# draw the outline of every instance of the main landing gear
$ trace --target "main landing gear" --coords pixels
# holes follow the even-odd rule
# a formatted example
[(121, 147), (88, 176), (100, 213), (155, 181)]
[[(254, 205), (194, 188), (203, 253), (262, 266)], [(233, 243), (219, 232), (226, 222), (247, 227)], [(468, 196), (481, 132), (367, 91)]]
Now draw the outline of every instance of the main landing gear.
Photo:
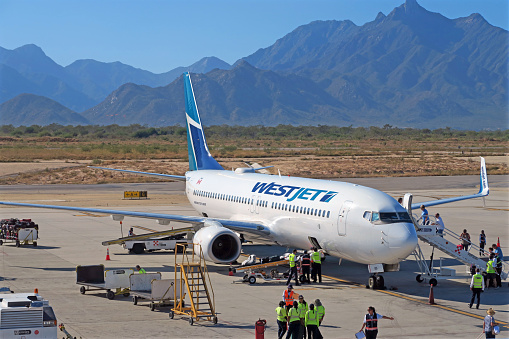
[(371, 275), (368, 280), (368, 285), (367, 283), (366, 288), (373, 289), (373, 290), (380, 289), (385, 289), (384, 280), (383, 276), (379, 275), (375, 274)]

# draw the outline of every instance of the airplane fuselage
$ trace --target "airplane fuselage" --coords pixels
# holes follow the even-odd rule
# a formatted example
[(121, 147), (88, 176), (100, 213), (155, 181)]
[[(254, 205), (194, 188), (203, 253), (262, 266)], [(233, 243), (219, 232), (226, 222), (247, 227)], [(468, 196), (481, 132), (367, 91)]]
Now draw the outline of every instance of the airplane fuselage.
[(407, 212), (396, 200), (385, 193), (371, 188), (344, 182), (251, 173), (239, 173), (221, 170), (199, 170), (186, 172), (186, 193), (191, 204), (199, 213), (210, 218), (231, 219), (241, 221), (258, 222), (270, 228), (270, 238), (279, 245), (307, 249), (311, 246), (309, 237), (315, 238), (319, 245), (331, 255), (366, 264), (396, 264), (408, 256), (417, 245), (417, 235)]

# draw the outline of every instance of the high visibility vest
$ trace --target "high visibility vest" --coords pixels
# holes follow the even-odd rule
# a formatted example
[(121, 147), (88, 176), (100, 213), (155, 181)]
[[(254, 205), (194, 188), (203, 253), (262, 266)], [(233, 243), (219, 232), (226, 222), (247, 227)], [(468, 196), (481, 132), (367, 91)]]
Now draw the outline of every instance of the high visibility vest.
[(324, 306), (323, 305), (321, 306), (315, 306), (315, 310), (317, 311), (319, 320), (322, 320), (324, 316), (325, 312)]
[(319, 317), (316, 311), (314, 310), (310, 310), (306, 312), (305, 319), (305, 326), (312, 325), (319, 325)]
[(296, 266), (295, 259), (295, 254), (291, 253), (288, 258), (290, 267), (294, 267)]
[(284, 322), (288, 321), (287, 320), (287, 315), (286, 308), (282, 307), (277, 307), (276, 310), (277, 316), (277, 320)]
[(371, 320), (371, 317), (368, 312), (368, 314), (366, 314), (366, 330), (377, 330), (377, 321), (378, 321), (376, 312), (373, 314), (373, 318)]
[(143, 274), (147, 272), (142, 268), (138, 271), (139, 274)]
[(284, 299), (286, 305), (289, 306), (293, 305), (294, 298), (293, 300), (293, 297), (294, 293), (292, 290), (289, 294), (288, 291), (289, 290), (285, 290), (283, 295)]
[(502, 266), (502, 262), (501, 257), (499, 253), (496, 253), (496, 258), (497, 262), (496, 266), (497, 268), (501, 268)]
[(487, 262), (487, 268), (486, 272), (489, 273), (496, 273), (495, 269), (493, 267), (493, 260), (491, 260)]
[(482, 283), (483, 279), (482, 275), (478, 273), (473, 276), (474, 283), (473, 284), (473, 288), (478, 288), (482, 289)]
[(310, 256), (308, 255), (306, 255), (302, 257), (302, 266), (305, 267), (309, 267), (310, 265)]
[(306, 313), (308, 310), (308, 304), (306, 302), (302, 303), (299, 302), (298, 305), (299, 316), (301, 319), (305, 318)]
[(297, 309), (296, 309), (292, 307), (289, 311), (288, 316), (290, 317), (289, 322), (291, 323), (296, 321), (300, 321), (299, 313), (298, 313)]
[(321, 257), (319, 252), (317, 251), (318, 252), (313, 252), (311, 256), (312, 261), (315, 263), (321, 264)]

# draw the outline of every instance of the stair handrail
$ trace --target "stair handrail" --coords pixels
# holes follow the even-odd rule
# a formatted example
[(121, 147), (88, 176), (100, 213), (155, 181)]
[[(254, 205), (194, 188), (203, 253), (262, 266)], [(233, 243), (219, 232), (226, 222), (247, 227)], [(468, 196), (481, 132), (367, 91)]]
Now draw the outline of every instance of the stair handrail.
[[(204, 275), (206, 275), (208, 282), (207, 290), (209, 291), (209, 297), (211, 294), (212, 300), (212, 308), (211, 310), (213, 315), (215, 316), (215, 297), (210, 277), (206, 263), (206, 261), (204, 258), (202, 249), (201, 245), (199, 245), (200, 253), (200, 266), (202, 266), (201, 264), (202, 260), (203, 262)], [(206, 283), (205, 279), (204, 278), (204, 283)]]

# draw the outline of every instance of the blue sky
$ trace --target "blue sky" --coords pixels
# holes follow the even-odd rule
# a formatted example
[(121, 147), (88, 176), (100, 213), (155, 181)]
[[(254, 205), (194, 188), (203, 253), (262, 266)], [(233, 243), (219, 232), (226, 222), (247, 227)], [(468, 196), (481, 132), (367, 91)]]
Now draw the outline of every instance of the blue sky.
[[(267, 47), (297, 27), (315, 20), (350, 20), (359, 25), (373, 20), (379, 11), (388, 15), (392, 9), (402, 4), (403, 0), (178, 0), (30, 0), (0, 0), (0, 46), (10, 50), (31, 42), (41, 47), (47, 55), (59, 64), (65, 66), (78, 59), (93, 59), (104, 62), (118, 61), (157, 73), (168, 71), (179, 66), (187, 66), (206, 56), (215, 56), (231, 64), (240, 58), (251, 54), (260, 48)], [(463, 17), (478, 12), (492, 25), (508, 29), (508, 0), (418, 0), (419, 4), (430, 11), (440, 13), (449, 18)]]

